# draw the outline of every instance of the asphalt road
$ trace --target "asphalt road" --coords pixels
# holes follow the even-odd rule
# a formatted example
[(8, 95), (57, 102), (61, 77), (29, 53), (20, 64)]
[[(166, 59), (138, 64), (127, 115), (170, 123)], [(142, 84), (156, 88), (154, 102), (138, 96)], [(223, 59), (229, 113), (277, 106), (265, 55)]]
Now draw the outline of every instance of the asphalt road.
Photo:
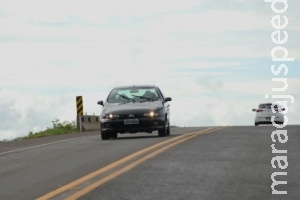
[[(142, 162), (130, 169), (107, 181), (79, 199), (107, 199), (111, 200), (118, 199), (146, 199), (234, 199), (300, 199), (300, 162), (299, 158), (300, 146), (300, 126), (286, 126), (289, 139), (286, 144), (272, 143), (271, 134), (275, 129), (273, 126), (245, 127), (225, 127), (210, 133), (197, 135), (173, 146)], [(165, 141), (187, 136), (191, 132), (206, 130), (207, 126), (200, 128), (173, 128), (170, 137), (161, 138), (154, 135), (143, 134), (133, 135), (125, 135), (116, 140), (101, 141), (99, 133), (92, 133), (54, 137), (20, 142), (0, 143), (0, 199), (35, 199), (42, 196), (86, 175), (103, 168), (108, 165), (125, 157), (148, 147)], [(287, 181), (286, 185), (275, 186), (277, 190), (289, 192), (285, 195), (272, 195), (271, 187), (272, 183), (271, 176), (272, 172), (287, 172), (287, 176), (277, 176), (277, 180)], [(278, 155), (287, 157), (289, 164), (286, 169), (273, 169), (271, 165), (271, 159)], [(272, 154), (271, 144), (275, 144), (277, 149), (286, 149), (288, 154)], [(103, 179), (109, 174), (105, 174), (88, 181), (95, 182), (99, 179)], [(126, 166), (121, 166), (109, 173), (114, 173)], [(79, 190), (86, 186), (81, 186), (72, 189)]]
[(124, 139), (102, 141), (99, 132), (95, 132), (80, 134), (72, 134), (36, 139), (22, 141), (4, 142), (0, 142), (0, 200), (32, 200), (48, 192), (79, 178), (87, 174), (105, 166), (126, 156), (144, 148), (179, 135), (196, 130), (205, 129), (203, 128), (182, 128), (178, 129), (172, 129), (172, 136), (163, 138), (159, 137), (155, 134), (142, 133), (130, 135), (126, 135), (119, 137)]

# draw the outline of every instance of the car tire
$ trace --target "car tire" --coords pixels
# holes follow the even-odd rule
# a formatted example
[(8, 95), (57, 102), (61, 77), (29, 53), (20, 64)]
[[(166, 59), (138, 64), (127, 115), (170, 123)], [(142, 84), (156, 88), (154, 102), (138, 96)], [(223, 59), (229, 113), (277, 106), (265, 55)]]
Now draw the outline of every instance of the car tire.
[(260, 123), (255, 123), (255, 126), (258, 126), (259, 124)]
[(167, 132), (168, 137), (170, 134), (170, 123), (168, 121)]
[(105, 131), (101, 131), (101, 136), (102, 140), (107, 140), (111, 137), (110, 136), (109, 132)]
[(158, 130), (158, 136), (161, 137), (165, 137), (167, 134), (166, 128), (162, 128), (164, 129)]
[(112, 132), (111, 131), (110, 136), (112, 139), (117, 139), (117, 137), (118, 133), (116, 132)]
[(163, 128), (159, 130), (158, 131), (158, 136), (160, 137), (164, 137), (168, 135), (168, 124), (166, 120), (165, 123), (165, 124)]

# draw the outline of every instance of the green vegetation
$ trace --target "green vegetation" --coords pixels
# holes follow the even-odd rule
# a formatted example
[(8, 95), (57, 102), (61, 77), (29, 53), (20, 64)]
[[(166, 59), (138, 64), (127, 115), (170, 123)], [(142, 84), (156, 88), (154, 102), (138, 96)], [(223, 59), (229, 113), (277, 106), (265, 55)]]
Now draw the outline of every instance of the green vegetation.
[(24, 137), (20, 137), (14, 140), (19, 140), (26, 139), (43, 137), (57, 135), (73, 133), (76, 133), (77, 131), (77, 127), (75, 121), (69, 122), (68, 121), (60, 122), (60, 120), (56, 118), (52, 121), (52, 127), (49, 127), (45, 130), (38, 132), (29, 132), (29, 135), (28, 135)]

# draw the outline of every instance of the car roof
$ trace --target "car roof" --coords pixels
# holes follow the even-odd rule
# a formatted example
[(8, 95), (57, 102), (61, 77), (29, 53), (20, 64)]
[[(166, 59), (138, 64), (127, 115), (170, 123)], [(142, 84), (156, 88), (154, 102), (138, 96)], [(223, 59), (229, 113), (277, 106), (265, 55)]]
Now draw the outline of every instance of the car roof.
[(259, 103), (259, 105), (265, 104), (269, 104), (269, 105), (273, 104), (278, 105), (278, 103), (273, 103), (270, 102), (266, 103)]
[(157, 88), (157, 86), (155, 85), (125, 85), (123, 86), (118, 86), (113, 89), (117, 89), (125, 88), (138, 87), (144, 87), (149, 88), (147, 87), (152, 88), (150, 87), (154, 88), (152, 87)]
[(267, 102), (269, 103), (261, 103), (257, 106), (264, 105), (270, 105), (274, 104), (276, 106), (284, 107), (280, 104), (275, 102), (273, 103)]

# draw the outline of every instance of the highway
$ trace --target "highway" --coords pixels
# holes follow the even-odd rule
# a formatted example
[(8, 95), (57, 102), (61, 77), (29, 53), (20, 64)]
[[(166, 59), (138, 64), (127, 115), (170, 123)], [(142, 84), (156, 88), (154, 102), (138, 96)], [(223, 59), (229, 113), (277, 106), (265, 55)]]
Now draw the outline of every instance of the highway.
[[(0, 142), (0, 199), (30, 200), (35, 199), (99, 199), (103, 200), (126, 199), (146, 200), (159, 199), (287, 199), (299, 199), (300, 195), (300, 153), (300, 126), (296, 125), (286, 126), (288, 141), (283, 144), (271, 140), (272, 131), (277, 130), (272, 126), (265, 126), (200, 127), (172, 128), (170, 137), (157, 137), (157, 133), (149, 134), (145, 133), (120, 135), (118, 139), (102, 141), (98, 132), (71, 134), (22, 141)], [(276, 195), (272, 193), (271, 187), (272, 183), (271, 176), (275, 172), (287, 172), (287, 176), (276, 176), (277, 181), (288, 181), (286, 185), (281, 185), (274, 187), (279, 191), (287, 191), (287, 194)], [(286, 169), (272, 168), (271, 161), (275, 156), (286, 156), (289, 164)], [(277, 149), (288, 150), (285, 154), (272, 154), (272, 143)]]

